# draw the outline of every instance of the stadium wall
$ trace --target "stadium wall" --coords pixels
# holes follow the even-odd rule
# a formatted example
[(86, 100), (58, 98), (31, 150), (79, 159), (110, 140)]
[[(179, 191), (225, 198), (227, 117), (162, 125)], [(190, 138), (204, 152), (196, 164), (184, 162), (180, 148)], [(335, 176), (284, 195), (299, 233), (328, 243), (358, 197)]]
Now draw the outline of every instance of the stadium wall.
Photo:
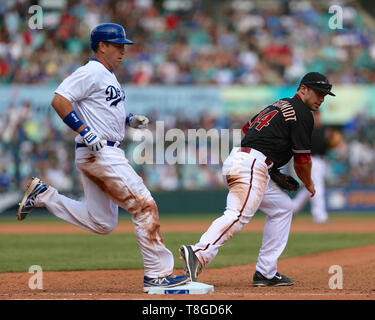
[[(148, 113), (154, 110), (161, 111), (188, 113), (207, 112), (251, 115), (270, 103), (282, 97), (293, 96), (297, 86), (255, 86), (251, 87), (235, 86), (220, 87), (214, 86), (177, 86), (173, 87), (163, 86), (128, 86), (124, 85), (126, 97), (126, 107), (129, 112)], [(375, 117), (375, 88), (370, 85), (341, 85), (333, 87), (337, 97), (326, 99), (322, 112), (322, 119), (325, 124), (332, 125), (342, 125), (350, 121), (359, 113), (364, 113), (371, 117)], [(31, 102), (33, 110), (40, 116), (51, 112), (56, 116), (50, 105), (56, 86), (21, 86), (14, 85), (10, 86), (2, 85), (0, 89), (0, 105), (4, 106), (0, 111), (4, 115), (8, 106), (12, 104), (19, 104), (26, 100)]]

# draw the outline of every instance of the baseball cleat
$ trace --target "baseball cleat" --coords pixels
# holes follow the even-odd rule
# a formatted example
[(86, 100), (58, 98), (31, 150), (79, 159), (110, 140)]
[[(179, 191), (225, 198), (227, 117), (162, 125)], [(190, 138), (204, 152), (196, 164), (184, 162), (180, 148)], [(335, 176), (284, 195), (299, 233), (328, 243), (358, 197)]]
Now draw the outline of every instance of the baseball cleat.
[(197, 281), (197, 276), (201, 273), (202, 269), (202, 265), (198, 258), (195, 254), (191, 246), (186, 246), (184, 245), (180, 247), (179, 252), (180, 258), (184, 263), (184, 274), (189, 277), (190, 277), (191, 281)]
[(184, 284), (190, 280), (187, 276), (183, 275), (184, 276), (170, 276), (162, 278), (150, 278), (146, 276), (144, 276), (144, 283), (143, 292), (147, 292), (153, 287), (157, 287), (168, 288), (178, 286)]
[(22, 200), (19, 204), (19, 208), (17, 218), (18, 220), (22, 220), (26, 218), (26, 215), (30, 213), (35, 207), (35, 201), (37, 196), (47, 190), (47, 185), (44, 183), (38, 178), (33, 178), (33, 179), (27, 189)]
[(253, 286), (257, 287), (264, 286), (290, 286), (294, 284), (294, 279), (286, 277), (287, 276), (282, 275), (277, 272), (273, 278), (272, 279), (268, 279), (263, 276), (259, 271), (254, 272), (253, 281)]

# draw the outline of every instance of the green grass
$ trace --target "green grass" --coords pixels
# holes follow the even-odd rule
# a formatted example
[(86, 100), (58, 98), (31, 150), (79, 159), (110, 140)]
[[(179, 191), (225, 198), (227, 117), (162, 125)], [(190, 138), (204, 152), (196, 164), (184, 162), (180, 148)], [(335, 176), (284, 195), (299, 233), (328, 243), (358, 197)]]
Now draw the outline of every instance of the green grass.
[[(186, 222), (187, 221), (212, 221), (222, 215), (222, 212), (206, 213), (170, 214), (165, 214), (161, 212), (160, 217), (161, 222), (166, 221)], [(33, 212), (31, 217), (27, 219), (27, 224), (52, 223), (66, 223), (41, 208), (36, 208)], [(349, 212), (347, 213), (331, 213), (329, 217), (331, 221), (340, 220), (375, 220), (375, 212)], [(16, 213), (12, 214), (0, 214), (0, 223), (26, 223), (17, 221), (16, 217)], [(310, 213), (306, 212), (302, 212), (295, 216), (295, 221), (301, 220), (312, 221), (312, 217)], [(131, 215), (121, 209), (119, 213), (119, 221), (126, 221), (131, 222)], [(252, 221), (261, 220), (265, 220), (265, 215), (261, 212), (257, 212), (252, 219)]]
[[(79, 270), (124, 269), (132, 269), (143, 268), (142, 257), (134, 234), (120, 234), (116, 233), (104, 236), (92, 234), (40, 235), (0, 235), (0, 272), (27, 272), (30, 265), (41, 265), (44, 271)], [(366, 245), (375, 243), (375, 234), (351, 234), (347, 233), (337, 234), (301, 234), (297, 233), (290, 235), (288, 244), (281, 258), (291, 257), (306, 254)], [(209, 266), (214, 268), (248, 264), (256, 261), (262, 238), (262, 233), (243, 232), (238, 234), (224, 245), (215, 259)], [(202, 233), (164, 233), (164, 238), (167, 246), (175, 256), (175, 268), (182, 268), (182, 264), (177, 255), (178, 249), (181, 244), (197, 243)]]

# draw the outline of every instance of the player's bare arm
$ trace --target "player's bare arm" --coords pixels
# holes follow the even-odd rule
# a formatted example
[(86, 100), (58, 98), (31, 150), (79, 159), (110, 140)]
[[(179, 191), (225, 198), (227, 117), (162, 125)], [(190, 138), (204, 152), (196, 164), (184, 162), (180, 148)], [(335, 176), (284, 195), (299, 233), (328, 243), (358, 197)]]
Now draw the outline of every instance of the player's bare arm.
[(315, 187), (314, 183), (311, 178), (311, 170), (312, 164), (311, 160), (304, 162), (298, 161), (295, 155), (294, 160), (294, 168), (297, 175), (301, 180), (304, 184), (307, 190), (311, 193), (311, 197), (315, 196)]
[[(70, 113), (74, 111), (74, 109), (70, 101), (61, 95), (57, 94), (56, 93), (51, 103), (52, 106), (61, 119), (63, 119)], [(79, 133), (85, 128), (85, 127), (84, 123), (75, 131)]]

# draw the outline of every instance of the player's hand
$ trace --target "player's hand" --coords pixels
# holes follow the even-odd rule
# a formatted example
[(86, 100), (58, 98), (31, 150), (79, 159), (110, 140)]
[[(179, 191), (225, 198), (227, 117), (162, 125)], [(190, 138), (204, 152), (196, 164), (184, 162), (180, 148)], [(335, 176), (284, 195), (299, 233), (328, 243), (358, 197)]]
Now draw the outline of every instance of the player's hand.
[(133, 115), (129, 120), (129, 125), (133, 128), (142, 129), (147, 127), (149, 122), (149, 119), (146, 117), (142, 115)]
[(90, 127), (87, 127), (80, 132), (84, 142), (88, 148), (92, 151), (98, 151), (102, 149), (106, 144), (106, 142), (105, 141), (100, 139), (95, 133), (91, 131)]
[(316, 191), (315, 190), (315, 186), (313, 182), (309, 183), (311, 184), (305, 185), (306, 189), (310, 192), (311, 195), (309, 196), (312, 197), (314, 196)]

